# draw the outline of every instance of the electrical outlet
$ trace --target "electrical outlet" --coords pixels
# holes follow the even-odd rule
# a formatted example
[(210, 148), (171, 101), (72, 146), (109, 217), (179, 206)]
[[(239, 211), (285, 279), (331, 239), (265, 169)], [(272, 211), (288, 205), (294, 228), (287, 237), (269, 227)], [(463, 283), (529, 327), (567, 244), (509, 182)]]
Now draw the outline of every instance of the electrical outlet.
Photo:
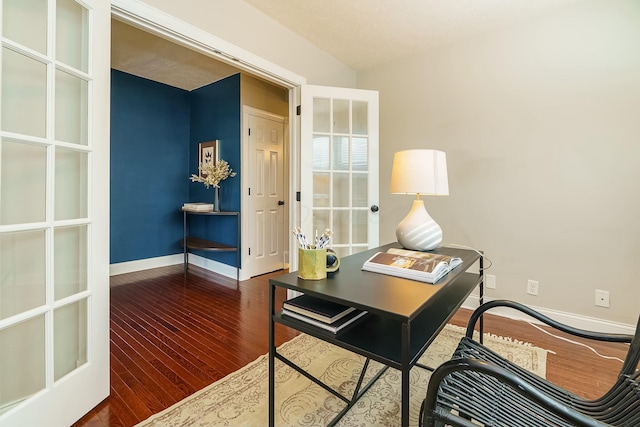
[(537, 296), (538, 294), (539, 282), (534, 280), (529, 279), (527, 283), (527, 294), (533, 295)]
[(496, 289), (496, 277), (497, 276), (488, 274), (484, 277), (486, 277), (486, 288), (491, 289)]
[(601, 290), (596, 290), (595, 293), (595, 305), (598, 306), (602, 307), (609, 308), (609, 291)]

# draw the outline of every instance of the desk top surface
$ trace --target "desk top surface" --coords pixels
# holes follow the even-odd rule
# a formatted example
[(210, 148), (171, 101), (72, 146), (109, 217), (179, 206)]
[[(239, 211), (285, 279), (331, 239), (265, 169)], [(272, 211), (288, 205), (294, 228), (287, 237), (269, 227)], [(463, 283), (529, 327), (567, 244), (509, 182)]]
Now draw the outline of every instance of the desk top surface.
[[(432, 284), (362, 270), (363, 263), (377, 252), (383, 252), (392, 247), (402, 247), (397, 243), (392, 243), (342, 258), (338, 272), (328, 274), (326, 279), (318, 280), (304, 280), (297, 277), (297, 271), (273, 277), (269, 280), (270, 284), (283, 287), (367, 311), (408, 321), (430, 306), (451, 305), (457, 307), (463, 302), (459, 300), (460, 291), (466, 295), (480, 282), (480, 275), (473, 275), (465, 280), (460, 280), (464, 274), (481, 256), (473, 250), (441, 247), (431, 252), (460, 257), (464, 262), (436, 283)], [(469, 290), (457, 289), (463, 286)]]

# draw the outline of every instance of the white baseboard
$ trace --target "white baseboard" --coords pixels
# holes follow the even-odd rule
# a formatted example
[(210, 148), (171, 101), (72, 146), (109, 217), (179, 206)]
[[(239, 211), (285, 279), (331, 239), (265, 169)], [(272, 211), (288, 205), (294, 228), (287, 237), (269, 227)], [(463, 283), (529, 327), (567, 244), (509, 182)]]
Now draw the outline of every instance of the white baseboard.
[[(182, 264), (184, 259), (183, 254), (177, 254), (166, 256), (146, 259), (120, 263), (110, 265), (110, 274), (111, 276), (156, 268), (169, 266), (178, 264)], [(233, 279), (237, 278), (237, 271), (235, 267), (193, 254), (189, 254), (189, 263)], [(240, 280), (245, 280), (242, 275), (242, 270), (240, 270)]]
[(169, 266), (178, 264), (182, 264), (184, 259), (182, 254), (176, 254), (167, 256), (144, 259), (133, 261), (118, 263), (114, 264), (110, 264), (110, 276), (140, 271), (149, 269)]
[[(232, 266), (212, 260), (207, 258), (192, 254), (189, 254), (189, 264), (192, 264), (224, 276), (235, 279), (238, 273), (236, 267)], [(242, 270), (240, 270), (240, 280), (245, 280), (242, 274)]]
[[(581, 315), (549, 309), (543, 307), (529, 306), (531, 308), (557, 321), (570, 326), (590, 331), (595, 331), (608, 333), (629, 334), (633, 335), (635, 332), (635, 325), (629, 325)], [(532, 318), (518, 311), (504, 307), (498, 307), (489, 311), (489, 313), (512, 319), (528, 321), (532, 323), (541, 324), (538, 320)], [(464, 303), (462, 307), (473, 310), (479, 306), (479, 295), (470, 295)], [(484, 296), (484, 302), (493, 300)]]

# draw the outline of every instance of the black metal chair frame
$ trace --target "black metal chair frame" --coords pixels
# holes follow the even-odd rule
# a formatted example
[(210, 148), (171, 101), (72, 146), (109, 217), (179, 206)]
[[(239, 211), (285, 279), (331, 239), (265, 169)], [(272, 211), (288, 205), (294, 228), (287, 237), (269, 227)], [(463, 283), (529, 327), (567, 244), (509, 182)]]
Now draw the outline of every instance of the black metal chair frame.
[[(420, 412), (420, 425), (426, 427), (447, 425), (463, 427), (492, 426), (526, 427), (543, 426), (614, 426), (635, 427), (640, 426), (640, 370), (638, 366), (640, 359), (640, 317), (634, 335), (599, 333), (575, 328), (562, 324), (519, 303), (503, 300), (497, 300), (484, 304), (474, 311), (468, 323), (466, 334), (460, 342), (451, 359), (438, 367), (431, 376), (426, 396)], [(574, 336), (608, 342), (630, 343), (630, 347), (615, 384), (601, 397), (594, 400), (587, 400), (513, 364), (472, 339), (476, 323), (486, 311), (496, 307), (509, 307), (523, 312), (545, 324)]]

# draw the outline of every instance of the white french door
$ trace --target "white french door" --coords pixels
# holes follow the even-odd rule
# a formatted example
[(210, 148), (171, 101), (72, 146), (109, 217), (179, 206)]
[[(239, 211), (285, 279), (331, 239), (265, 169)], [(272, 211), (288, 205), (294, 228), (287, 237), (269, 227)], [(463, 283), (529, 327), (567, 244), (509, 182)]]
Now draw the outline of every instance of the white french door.
[(0, 427), (45, 426), (69, 426), (109, 394), (109, 221), (109, 78), (110, 2), (95, 0), (0, 0), (1, 9), (0, 98)]
[(301, 87), (301, 118), (300, 177), (301, 181), (300, 208), (300, 222), (304, 233), (311, 235), (317, 231), (320, 236), (327, 227), (333, 232), (330, 246), (341, 256), (347, 256), (379, 245), (378, 182), (378, 91), (305, 85)]

